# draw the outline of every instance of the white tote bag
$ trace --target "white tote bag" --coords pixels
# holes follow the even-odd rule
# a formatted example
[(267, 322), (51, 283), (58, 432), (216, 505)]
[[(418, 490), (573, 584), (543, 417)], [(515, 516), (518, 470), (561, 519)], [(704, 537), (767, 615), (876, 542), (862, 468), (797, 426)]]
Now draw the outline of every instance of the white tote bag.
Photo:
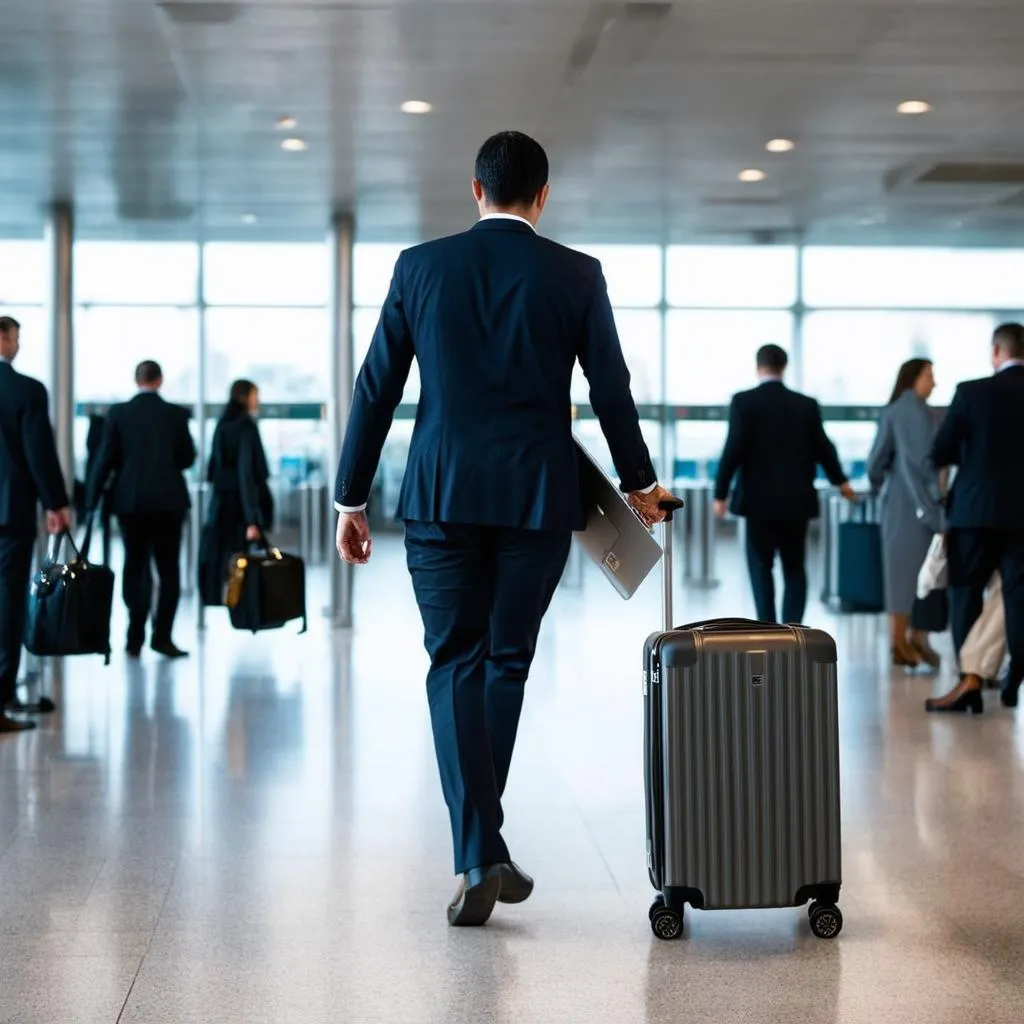
[(944, 538), (942, 534), (935, 534), (931, 542), (925, 559), (919, 571), (917, 586), (917, 598), (924, 600), (932, 591), (945, 588), (948, 583), (948, 569)]

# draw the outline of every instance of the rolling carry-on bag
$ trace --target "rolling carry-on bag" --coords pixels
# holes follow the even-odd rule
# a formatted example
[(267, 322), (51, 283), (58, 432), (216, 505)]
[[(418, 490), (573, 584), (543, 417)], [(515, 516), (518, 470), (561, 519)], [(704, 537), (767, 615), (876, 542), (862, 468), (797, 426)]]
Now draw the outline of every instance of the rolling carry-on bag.
[(279, 628), (291, 621), (302, 619), (302, 633), (306, 630), (305, 566), (302, 558), (283, 553), (272, 546), (265, 537), (259, 544), (250, 544), (247, 552), (233, 556), (229, 564), (225, 598), (232, 626), (236, 629), (256, 632)]
[(835, 642), (826, 633), (795, 625), (771, 625), (744, 619), (711, 620), (672, 629), (672, 509), (664, 528), (664, 629), (646, 642), (643, 687), (645, 702), (645, 767), (648, 865), (651, 882), (658, 893), (649, 913), (653, 934), (664, 940), (681, 936), (685, 904), (698, 909), (783, 908), (809, 904), (811, 930), (820, 938), (834, 938), (843, 926), (837, 905), (841, 883), (840, 783)]
[[(89, 563), (88, 554), (92, 533), (92, 519), (86, 529), (81, 549), (76, 548), (69, 532), (51, 536), (40, 566), (31, 579), (23, 639), (25, 647), (33, 655), (45, 657), (100, 654), (109, 665), (111, 649), (109, 640), (115, 575), (107, 566)], [(60, 561), (60, 550), (65, 543), (71, 552), (67, 562)]]

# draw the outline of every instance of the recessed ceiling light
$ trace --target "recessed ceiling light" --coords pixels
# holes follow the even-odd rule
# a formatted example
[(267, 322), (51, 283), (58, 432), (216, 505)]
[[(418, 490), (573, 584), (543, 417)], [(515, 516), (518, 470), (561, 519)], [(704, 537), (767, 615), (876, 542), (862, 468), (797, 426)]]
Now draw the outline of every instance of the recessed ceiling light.
[(290, 152), (300, 152), (308, 149), (308, 144), (304, 139), (296, 137), (288, 137), (281, 141), (281, 148)]
[(767, 142), (765, 147), (768, 152), (775, 153), (785, 153), (793, 151), (796, 146), (795, 142), (789, 139), (781, 138), (776, 138)]
[(246, 212), (241, 216), (242, 223), (246, 225), (252, 225), (257, 223), (257, 215), (251, 212)]
[(932, 107), (928, 102), (921, 100), (908, 100), (900, 103), (897, 108), (897, 112), (902, 115), (914, 116), (925, 114), (931, 111)]
[(280, 130), (290, 130), (295, 128), (297, 124), (297, 121), (295, 117), (290, 115), (284, 115), (277, 118), (276, 123), (276, 127)]
[(432, 104), (426, 101), (420, 100), (409, 100), (402, 103), (400, 108), (403, 113), (420, 115), (430, 113), (433, 108)]
[(738, 180), (747, 183), (754, 183), (763, 181), (768, 176), (762, 169), (743, 169), (738, 175)]

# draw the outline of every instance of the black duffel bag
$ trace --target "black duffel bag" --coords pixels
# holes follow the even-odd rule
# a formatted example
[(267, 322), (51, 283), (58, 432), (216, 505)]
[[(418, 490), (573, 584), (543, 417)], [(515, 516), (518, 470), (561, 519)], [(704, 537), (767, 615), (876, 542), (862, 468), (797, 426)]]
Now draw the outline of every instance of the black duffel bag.
[[(24, 635), (24, 645), (33, 655), (45, 657), (99, 654), (104, 656), (106, 665), (110, 660), (110, 626), (114, 588), (114, 574), (107, 566), (90, 563), (87, 558), (93, 529), (91, 520), (87, 525), (81, 549), (76, 548), (69, 531), (51, 536), (41, 565), (31, 579)], [(65, 563), (58, 559), (65, 543), (72, 555)]]
[(279, 628), (291, 621), (302, 619), (302, 632), (306, 631), (305, 565), (301, 558), (280, 552), (264, 537), (260, 542), (249, 545), (248, 552), (233, 556), (229, 563), (225, 597), (232, 626), (236, 629), (255, 632)]

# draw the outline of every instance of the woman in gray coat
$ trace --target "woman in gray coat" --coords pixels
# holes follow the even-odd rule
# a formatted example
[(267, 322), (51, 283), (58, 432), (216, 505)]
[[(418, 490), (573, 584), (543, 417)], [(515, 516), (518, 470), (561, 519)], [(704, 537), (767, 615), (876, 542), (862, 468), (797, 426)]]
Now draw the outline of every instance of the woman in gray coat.
[(902, 364), (889, 405), (883, 410), (868, 464), (868, 475), (874, 491), (881, 491), (881, 525), (886, 606), (890, 618), (893, 665), (916, 668), (922, 661), (936, 669), (940, 659), (930, 645), (926, 633), (910, 630), (910, 617), (916, 594), (917, 577), (933, 535), (942, 529), (939, 478), (929, 459), (937, 424), (934, 413), (926, 404), (935, 387), (932, 362), (918, 357)]

